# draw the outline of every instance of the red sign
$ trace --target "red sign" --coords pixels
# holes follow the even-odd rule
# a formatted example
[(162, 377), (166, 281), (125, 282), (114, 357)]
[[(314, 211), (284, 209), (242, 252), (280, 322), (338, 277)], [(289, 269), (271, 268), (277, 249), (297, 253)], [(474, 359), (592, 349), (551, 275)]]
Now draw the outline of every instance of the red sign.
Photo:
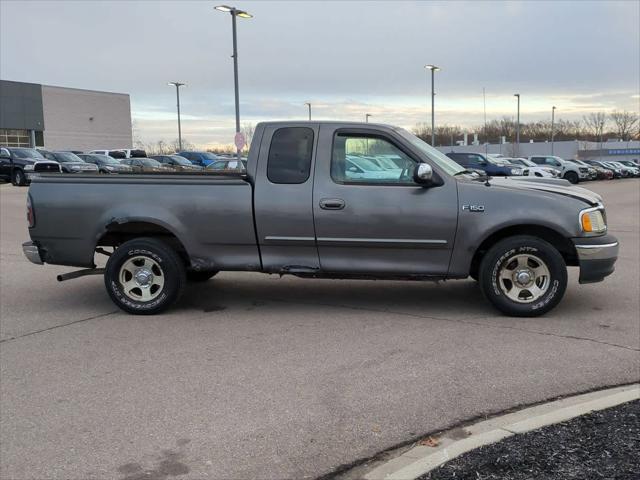
[(237, 132), (235, 135), (234, 142), (238, 150), (242, 150), (245, 146), (246, 145), (246, 141), (244, 136), (241, 132)]

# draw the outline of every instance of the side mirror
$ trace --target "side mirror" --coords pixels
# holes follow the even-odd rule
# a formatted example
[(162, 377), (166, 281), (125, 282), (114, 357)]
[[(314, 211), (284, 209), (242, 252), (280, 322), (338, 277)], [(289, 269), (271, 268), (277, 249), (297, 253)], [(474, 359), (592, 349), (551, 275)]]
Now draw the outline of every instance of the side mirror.
[(427, 185), (431, 184), (433, 177), (433, 172), (432, 167), (428, 164), (424, 163), (420, 163), (415, 166), (413, 174), (413, 178), (416, 184)]

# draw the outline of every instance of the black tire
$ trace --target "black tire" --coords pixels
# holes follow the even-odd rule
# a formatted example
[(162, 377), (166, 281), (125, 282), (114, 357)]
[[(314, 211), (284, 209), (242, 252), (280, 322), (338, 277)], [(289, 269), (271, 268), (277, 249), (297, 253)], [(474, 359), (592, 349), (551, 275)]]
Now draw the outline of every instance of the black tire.
[[(175, 251), (165, 243), (157, 239), (145, 237), (128, 241), (118, 247), (110, 257), (107, 263), (104, 276), (106, 289), (113, 302), (120, 308), (128, 313), (149, 315), (159, 313), (165, 310), (175, 303), (182, 294), (186, 281), (186, 275), (184, 263)], [(121, 280), (121, 273), (125, 279), (132, 273), (127, 269), (122, 270), (126, 263), (136, 268), (135, 263), (155, 264), (148, 268), (145, 264), (137, 268), (145, 268), (153, 274), (152, 278), (157, 281), (162, 280), (162, 286), (151, 285), (148, 294), (154, 297), (147, 301), (142, 298), (144, 294), (142, 287), (126, 288)], [(126, 282), (137, 280), (133, 277)], [(154, 286), (159, 288), (153, 290)]]
[[(567, 273), (565, 261), (559, 252), (549, 243), (537, 237), (522, 235), (507, 238), (498, 242), (486, 253), (481, 262), (479, 272), (479, 283), (484, 296), (499, 310), (508, 316), (523, 317), (532, 317), (542, 315), (554, 308), (561, 300), (565, 292), (567, 284)], [(510, 271), (509, 267), (518, 260), (513, 260), (516, 255), (531, 257), (529, 267), (537, 265), (536, 259), (541, 261), (548, 271), (548, 275), (540, 279), (546, 287), (540, 297), (527, 300), (527, 293), (533, 295), (530, 291), (525, 288), (520, 302), (507, 297), (509, 281), (499, 280), (500, 273)], [(511, 288), (515, 287), (516, 283), (511, 283)]]
[(574, 184), (578, 184), (579, 182), (579, 175), (572, 171), (568, 171), (564, 176), (564, 179), (568, 180), (570, 183)]
[(14, 169), (13, 173), (12, 174), (12, 181), (11, 183), (15, 186), (23, 186), (27, 184), (27, 181), (26, 176), (22, 170), (20, 169)]
[(187, 271), (187, 280), (190, 282), (205, 282), (207, 281), (216, 275), (219, 271), (212, 271), (206, 270), (204, 271)]

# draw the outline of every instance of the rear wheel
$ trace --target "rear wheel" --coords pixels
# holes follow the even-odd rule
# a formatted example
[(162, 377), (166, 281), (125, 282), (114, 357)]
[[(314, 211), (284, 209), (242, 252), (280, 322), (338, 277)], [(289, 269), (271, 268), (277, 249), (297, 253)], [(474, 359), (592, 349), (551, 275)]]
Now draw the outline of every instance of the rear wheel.
[(207, 270), (203, 271), (187, 271), (187, 280), (191, 282), (205, 282), (207, 281), (218, 273), (218, 271), (212, 271)]
[(485, 297), (500, 311), (511, 316), (527, 317), (542, 315), (556, 306), (563, 297), (567, 284), (567, 271), (563, 257), (550, 243), (538, 238), (524, 235), (507, 238), (494, 245), (483, 258), (480, 267), (479, 283)]
[(572, 171), (570, 171), (565, 174), (564, 178), (573, 184), (577, 184), (579, 181), (579, 179), (578, 174)]
[(154, 238), (139, 238), (124, 243), (110, 256), (105, 269), (105, 285), (113, 302), (124, 311), (135, 314), (153, 314), (161, 312), (170, 307), (180, 296), (185, 285), (186, 277), (185, 266), (176, 252), (168, 245)]

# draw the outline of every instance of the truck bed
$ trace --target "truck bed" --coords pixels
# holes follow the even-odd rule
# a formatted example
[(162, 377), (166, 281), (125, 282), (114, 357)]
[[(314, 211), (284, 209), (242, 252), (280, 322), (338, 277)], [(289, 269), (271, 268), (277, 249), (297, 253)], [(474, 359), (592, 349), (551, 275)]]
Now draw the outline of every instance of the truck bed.
[(240, 173), (207, 173), (203, 174), (60, 175), (39, 175), (33, 178), (30, 191), (36, 216), (35, 227), (31, 229), (31, 238), (41, 246), (45, 262), (84, 267), (93, 267), (94, 249), (108, 233), (134, 227), (138, 232), (156, 228), (163, 230), (179, 239), (193, 266), (201, 268), (222, 268), (241, 265), (247, 270), (259, 270), (260, 261), (253, 224), (252, 187)]

